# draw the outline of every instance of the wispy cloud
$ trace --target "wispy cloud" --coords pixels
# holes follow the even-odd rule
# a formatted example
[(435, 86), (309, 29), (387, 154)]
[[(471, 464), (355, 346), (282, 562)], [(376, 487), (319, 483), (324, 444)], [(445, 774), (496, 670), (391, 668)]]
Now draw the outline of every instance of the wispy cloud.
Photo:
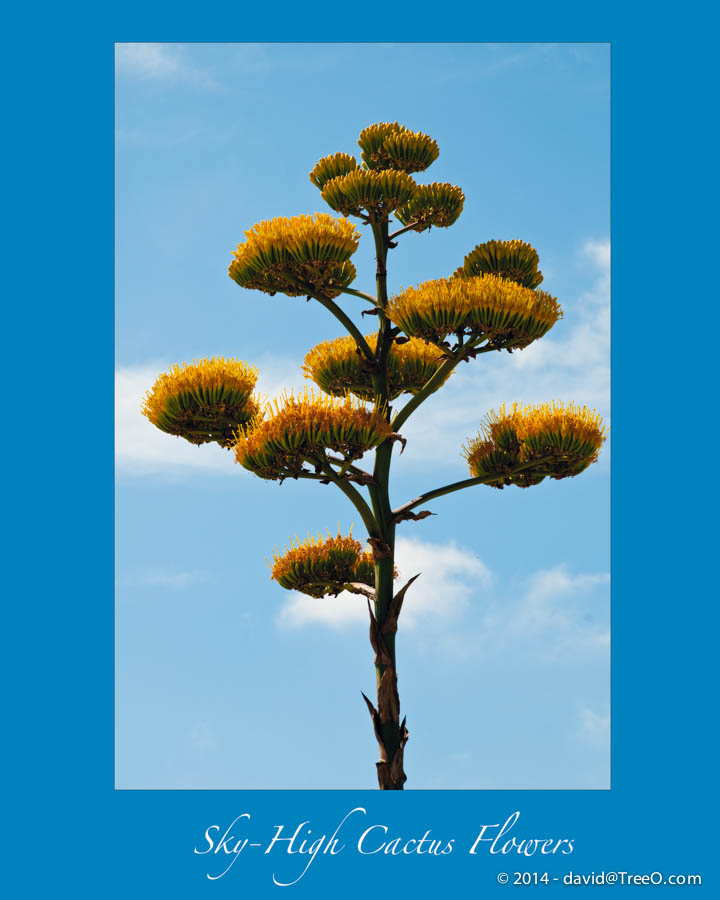
[(188, 60), (183, 45), (163, 43), (117, 43), (115, 47), (116, 71), (120, 75), (166, 83), (189, 83), (206, 90), (218, 90), (221, 86), (207, 70), (197, 67)]
[[(565, 564), (535, 572), (523, 582), (498, 584), (488, 566), (471, 551), (452, 543), (436, 544), (402, 537), (397, 543), (397, 564), (401, 574), (400, 584), (419, 571), (421, 575), (407, 594), (402, 614), (403, 634), (441, 654), (462, 657), (506, 653), (510, 646), (543, 662), (592, 657), (607, 654), (609, 646), (607, 588), (610, 579), (607, 573), (572, 573)], [(279, 627), (288, 628), (322, 625), (338, 629), (367, 626), (368, 614), (364, 598), (345, 593), (336, 598), (312, 598), (292, 592), (275, 618)]]
[(579, 713), (579, 720), (575, 736), (580, 741), (599, 748), (608, 748), (610, 739), (610, 716), (609, 709), (600, 714), (588, 706), (581, 706)]
[(125, 578), (125, 582), (133, 586), (168, 588), (172, 590), (181, 590), (193, 585), (205, 582), (209, 579), (205, 573), (197, 571), (165, 571), (156, 569), (149, 571), (144, 571)]
[[(396, 544), (396, 561), (402, 583), (417, 573), (423, 574), (408, 593), (403, 608), (403, 628), (413, 630), (430, 615), (438, 621), (455, 622), (465, 609), (475, 589), (489, 585), (492, 579), (489, 569), (475, 554), (453, 543), (435, 544), (413, 539), (399, 538)], [(362, 597), (344, 592), (336, 598), (312, 598), (294, 591), (278, 613), (276, 620), (281, 627), (300, 627), (313, 624), (322, 624), (336, 628), (368, 624), (368, 614), (366, 602)]]
[(523, 591), (515, 601), (511, 595), (495, 605), (484, 617), (481, 631), (487, 638), (491, 635), (495, 647), (520, 642), (533, 648), (533, 654), (546, 661), (588, 655), (605, 654), (609, 648), (609, 617), (608, 590), (610, 579), (609, 573), (572, 573), (564, 563), (552, 568), (536, 572), (526, 580)]

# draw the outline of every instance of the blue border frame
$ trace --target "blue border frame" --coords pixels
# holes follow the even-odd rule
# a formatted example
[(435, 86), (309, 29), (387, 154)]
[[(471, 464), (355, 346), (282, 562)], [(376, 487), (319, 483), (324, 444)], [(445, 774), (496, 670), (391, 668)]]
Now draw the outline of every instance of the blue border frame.
[[(663, 33), (657, 8), (587, 10), (587, 20), (557, 4), (553, 11), (512, 7), (513, 30), (485, 8), (470, 14), (443, 5), (444, 21), (433, 22), (438, 7), (412, 8), (418, 26), (407, 25), (408, 9), (383, 14), (383, 40), (573, 40), (611, 41), (613, 66), (613, 752), (612, 791), (372, 792), (116, 792), (113, 788), (112, 424), (113, 352), (112, 44), (115, 40), (323, 40), (379, 38), (371, 9), (313, 16), (303, 7), (266, 24), (253, 11), (237, 10), (245, 30), (233, 27), (232, 10), (203, 8), (201, 22), (175, 8), (125, 6), (104, 20), (98, 6), (77, 4), (71, 9), (33, 10), (31, 40), (17, 37), (24, 26), (14, 11), (9, 21), (9, 111), (16, 124), (5, 143), (15, 163), (5, 171), (11, 198), (11, 259), (15, 262), (5, 303), (12, 377), (6, 382), (11, 444), (25, 473), (9, 479), (11, 548), (6, 604), (11, 768), (10, 856), (2, 881), (18, 883), (12, 897), (85, 896), (271, 896), (277, 892), (271, 876), (290, 881), (300, 872), (300, 857), (262, 851), (280, 823), (291, 831), (308, 819), (314, 835), (331, 832), (347, 812), (359, 806), (343, 853), (318, 857), (293, 891), (314, 897), (407, 891), (419, 896), (509, 889), (497, 883), (497, 872), (566, 872), (701, 873), (704, 891), (718, 897), (717, 854), (711, 842), (715, 813), (710, 796), (715, 771), (710, 661), (714, 647), (708, 559), (714, 517), (700, 473), (713, 480), (699, 456), (711, 417), (701, 411), (698, 389), (709, 383), (712, 346), (686, 345), (675, 309), (689, 310), (709, 294), (691, 283), (713, 272), (705, 199), (712, 146), (701, 138), (710, 105), (696, 85), (710, 84), (708, 39), (691, 35), (693, 4)], [(522, 813), (513, 833), (519, 838), (573, 838), (573, 855), (534, 857), (467, 852), (482, 826), (502, 823), (517, 809)], [(243, 812), (253, 816), (242, 832), (264, 845), (215, 882), (204, 876), (218, 857), (194, 855), (209, 824), (227, 825)], [(449, 855), (364, 856), (352, 849), (358, 834), (372, 823), (388, 825), (388, 837), (456, 839)], [(679, 465), (682, 477), (668, 478), (668, 450), (678, 461), (687, 431), (699, 438)], [(701, 335), (711, 331), (704, 314)]]

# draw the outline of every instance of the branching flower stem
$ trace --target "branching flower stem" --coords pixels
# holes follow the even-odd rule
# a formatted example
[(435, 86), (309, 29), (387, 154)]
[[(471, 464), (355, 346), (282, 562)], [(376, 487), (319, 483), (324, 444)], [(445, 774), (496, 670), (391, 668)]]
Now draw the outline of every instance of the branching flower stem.
[(328, 479), (340, 489), (348, 498), (355, 507), (361, 517), (370, 537), (380, 538), (381, 534), (379, 527), (372, 510), (358, 490), (344, 478), (340, 477), (332, 467), (327, 459), (320, 461), (322, 470)]
[(460, 490), (482, 484), (490, 484), (495, 481), (500, 481), (509, 476), (542, 466), (542, 460), (535, 460), (513, 467), (509, 472), (502, 474), (494, 474), (466, 479), (426, 492), (413, 500), (392, 511), (395, 519), (423, 504), (441, 496)]
[(479, 347), (486, 339), (485, 335), (464, 344), (449, 358), (445, 361), (417, 394), (397, 413), (392, 422), (393, 431), (398, 432), (412, 414), (425, 400), (442, 386), (449, 375), (460, 362), (467, 358), (472, 350), (477, 355), (504, 349), (504, 345), (496, 345), (483, 347)]
[(339, 306), (331, 300), (315, 294), (309, 294), (329, 311), (341, 322), (348, 332), (355, 340), (359, 348), (368, 361), (374, 361), (375, 357), (372, 351), (361, 332), (353, 322)]
[(366, 471), (352, 464), (347, 460), (326, 455), (326, 459), (332, 464), (339, 467), (338, 475), (342, 476), (348, 472), (352, 474), (368, 478), (372, 477)]
[[(377, 710), (366, 697), (379, 747), (380, 761), (376, 764), (380, 789), (401, 790), (406, 779), (403, 766), (404, 747), (408, 736), (404, 720), (400, 720), (395, 640), (398, 617), (406, 588), (394, 595), (396, 523), (402, 515), (437, 497), (478, 484), (486, 484), (506, 476), (494, 476), (466, 479), (428, 492), (395, 510), (390, 507), (389, 480), (394, 440), (402, 426), (419, 406), (442, 386), (455, 367), (470, 356), (501, 349), (503, 346), (481, 346), (488, 338), (481, 336), (459, 344), (422, 388), (393, 418), (389, 400), (387, 373), (389, 356), (396, 332), (385, 311), (388, 303), (386, 260), (393, 238), (414, 228), (412, 224), (390, 235), (387, 220), (372, 223), (377, 265), (376, 276), (377, 298), (350, 288), (343, 291), (372, 303), (378, 315), (378, 337), (374, 353), (357, 327), (338, 305), (330, 299), (307, 292), (336, 317), (355, 341), (359, 351), (365, 358), (372, 381), (375, 407), (391, 425), (394, 435), (376, 447), (372, 476), (347, 461), (324, 455), (314, 461), (318, 473), (299, 476), (328, 481), (336, 485), (351, 502), (362, 518), (374, 556), (375, 591), (365, 593), (370, 601), (371, 641), (375, 654), (377, 693)], [(352, 475), (364, 477), (370, 500), (370, 504), (350, 481)], [(532, 464), (525, 464), (513, 470), (519, 472)], [(446, 352), (444, 347), (438, 347), (439, 353)]]
[(355, 296), (365, 300), (372, 304), (373, 306), (377, 306), (377, 299), (371, 295), (348, 287), (341, 289), (341, 292)]
[(392, 241), (396, 238), (407, 232), (416, 228), (419, 223), (417, 222), (413, 222), (408, 225), (396, 231), (389, 235), (389, 241)]

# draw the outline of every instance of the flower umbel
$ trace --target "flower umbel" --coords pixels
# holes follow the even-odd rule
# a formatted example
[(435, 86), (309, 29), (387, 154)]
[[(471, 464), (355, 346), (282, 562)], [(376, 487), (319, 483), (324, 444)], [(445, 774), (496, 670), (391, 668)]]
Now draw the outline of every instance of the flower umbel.
[(348, 154), (339, 152), (319, 160), (309, 175), (311, 182), (317, 187), (322, 190), (327, 182), (336, 177), (348, 174), (359, 167), (355, 158)]
[(396, 218), (405, 226), (416, 223), (414, 230), (420, 232), (432, 226), (441, 227), (449, 227), (458, 219), (462, 211), (465, 198), (462, 190), (458, 187), (448, 183), (434, 183), (419, 186), (409, 202), (395, 212)]
[(368, 551), (363, 551), (361, 544), (350, 536), (346, 537), (339, 534), (335, 536), (309, 538), (302, 542), (292, 542), (284, 553), (274, 552), (271, 578), (284, 588), (301, 592), (317, 598), (329, 595), (335, 596), (344, 590), (360, 593), (355, 584), (367, 585), (372, 588), (375, 584), (373, 555)]
[(481, 477), (496, 474), (502, 477), (491, 485), (497, 488), (509, 483), (524, 487), (539, 483), (546, 475), (556, 479), (575, 476), (597, 460), (600, 449), (606, 438), (607, 430), (597, 412), (573, 403), (552, 402), (534, 406), (520, 406), (515, 403), (508, 409), (502, 403), (497, 412), (491, 411), (486, 415), (481, 432), (462, 449), (473, 477)]
[(352, 223), (323, 213), (317, 213), (313, 216), (303, 215), (289, 218), (281, 217), (261, 222), (245, 233), (246, 241), (238, 245), (229, 269), (229, 276), (241, 286), (272, 294), (280, 292), (293, 296), (314, 294), (329, 298), (335, 297), (354, 280), (356, 271), (349, 259), (358, 248), (359, 234)]
[[(372, 377), (363, 365), (353, 338), (341, 337), (331, 341), (323, 342), (317, 345), (306, 355), (303, 367), (305, 377), (312, 379), (324, 392), (337, 396), (345, 396), (349, 391), (363, 400), (372, 400), (374, 396)], [(414, 393), (421, 389), (442, 364), (441, 354), (438, 349), (421, 340), (411, 339), (405, 343), (391, 345), (387, 362), (388, 399), (393, 399), (404, 392)], [(372, 351), (377, 351), (377, 332), (365, 337)]]
[(234, 442), (234, 432), (258, 414), (259, 407), (255, 399), (251, 397), (258, 375), (257, 369), (237, 360), (216, 357), (172, 366), (168, 373), (161, 374), (145, 397), (142, 412), (154, 425), (164, 432), (184, 438), (195, 445), (214, 441), (228, 449)]
[(442, 279), (425, 282), (414, 288), (409, 288), (392, 297), (387, 309), (387, 316), (408, 335), (439, 343), (452, 333), (474, 340), (484, 336), (489, 342), (513, 349), (523, 348), (546, 333), (563, 314), (556, 299), (547, 293), (534, 291), (494, 275), (484, 275), (479, 277)]
[(386, 170), (378, 172), (356, 169), (345, 175), (339, 176), (326, 182), (322, 192), (322, 197), (331, 208), (345, 215), (352, 215), (365, 218), (370, 222), (376, 222), (387, 218), (394, 210), (408, 202), (419, 187), (412, 178), (404, 172), (392, 170)]
[(465, 258), (463, 265), (454, 273), (458, 277), (472, 277), (485, 274), (493, 274), (516, 282), (524, 287), (535, 289), (543, 280), (542, 272), (538, 270), (539, 258), (535, 249), (529, 244), (519, 240), (502, 241), (491, 240), (476, 246)]
[(378, 123), (365, 128), (360, 134), (358, 143), (362, 151), (361, 157), (366, 167), (373, 170), (396, 169), (411, 173), (425, 170), (438, 158), (439, 152), (437, 143), (426, 134), (412, 132), (404, 126), (396, 123)]
[[(391, 435), (393, 430), (379, 412), (367, 409), (349, 396), (341, 400), (321, 395), (307, 389), (299, 396), (285, 395), (263, 410), (263, 417), (259, 416), (239, 431), (234, 449), (236, 461), (260, 477), (273, 480), (295, 477), (320, 468), (328, 450), (348, 460), (357, 459)], [(303, 469), (307, 463), (311, 468)]]

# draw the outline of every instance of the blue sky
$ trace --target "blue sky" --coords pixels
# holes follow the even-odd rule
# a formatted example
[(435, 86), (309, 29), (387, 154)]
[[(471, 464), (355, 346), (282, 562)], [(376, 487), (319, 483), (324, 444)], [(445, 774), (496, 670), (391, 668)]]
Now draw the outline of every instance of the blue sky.
[[(341, 333), (322, 307), (296, 299), (244, 291), (226, 276), (231, 251), (255, 221), (315, 211), (325, 206), (306, 175), (320, 157), (339, 150), (355, 153), (358, 132), (372, 122), (397, 120), (438, 140), (441, 157), (418, 181), (451, 181), (466, 192), (465, 209), (455, 227), (404, 236), (388, 261), (390, 291), (452, 272), (476, 243), (492, 238), (522, 238), (538, 248), (546, 289), (559, 298), (566, 314), (549, 335), (521, 353), (482, 356), (459, 370), (404, 428), (409, 447), (394, 466), (393, 500), (397, 505), (423, 491), (466, 476), (460, 445), (477, 431), (485, 411), (503, 401), (572, 400), (596, 407), (609, 421), (609, 45), (600, 44), (185, 44), (117, 45), (116, 131), (117, 593), (116, 618), (116, 779), (120, 788), (375, 788), (376, 745), (360, 691), (373, 694), (374, 674), (363, 601), (355, 596), (317, 601), (284, 591), (269, 580), (267, 558), (291, 536), (360, 524), (343, 496), (313, 483), (269, 483), (250, 476), (217, 447), (197, 448), (156, 431), (138, 412), (142, 396), (159, 372), (174, 362), (223, 353), (259, 365), (263, 393), (302, 386), (301, 361), (311, 345)], [(404, 577), (423, 571), (405, 603), (398, 641), (399, 692), (411, 735), (406, 752), (407, 788), (600, 788), (609, 787), (609, 453), (580, 477), (526, 490), (477, 488), (436, 500), (434, 518), (401, 526), (397, 562)], [(369, 236), (354, 257), (360, 289), (372, 289), (373, 263)], [(357, 312), (359, 301), (347, 298), (345, 309)]]

